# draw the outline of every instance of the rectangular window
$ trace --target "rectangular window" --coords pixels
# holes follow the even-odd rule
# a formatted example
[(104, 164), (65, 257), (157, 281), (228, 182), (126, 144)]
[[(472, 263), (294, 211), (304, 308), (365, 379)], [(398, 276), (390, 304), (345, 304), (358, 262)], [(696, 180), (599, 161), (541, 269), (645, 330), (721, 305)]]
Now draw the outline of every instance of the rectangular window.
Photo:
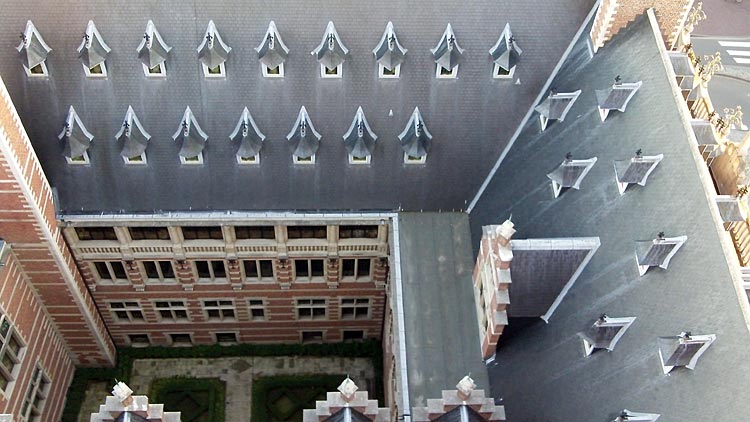
[(256, 321), (261, 321), (265, 320), (265, 307), (263, 299), (249, 299), (248, 304), (249, 304), (250, 316), (251, 320)]
[(184, 301), (156, 301), (154, 304), (161, 320), (162, 321), (166, 321), (185, 322), (189, 321), (187, 308)]
[(227, 275), (224, 261), (214, 260), (207, 261), (203, 260), (198, 261), (194, 261), (195, 269), (196, 272), (200, 281), (222, 282), (226, 280)]
[(349, 155), (349, 163), (352, 164), (370, 164), (371, 162), (371, 155), (367, 155), (366, 157), (355, 157), (354, 155), (350, 154)]
[(128, 278), (122, 262), (116, 261), (95, 261), (93, 263), (100, 281), (128, 281)]
[(203, 158), (202, 151), (199, 155), (191, 157), (184, 157), (180, 156), (180, 160), (182, 164), (195, 165), (203, 164)]
[(297, 316), (299, 320), (325, 320), (327, 316), (327, 306), (326, 299), (298, 299), (296, 304), (297, 310)]
[(455, 65), (452, 69), (448, 69), (436, 63), (436, 78), (454, 79), (457, 77), (457, 73), (459, 65)]
[(294, 259), (295, 273), (295, 280), (299, 282), (322, 281), (325, 274), (324, 265), (324, 259)]
[(145, 64), (141, 63), (144, 71), (144, 74), (148, 77), (157, 78), (161, 78), (166, 77), (166, 62), (161, 62), (163, 63), (158, 64), (152, 68), (150, 68)]
[(295, 155), (294, 157), (293, 155), (293, 160), (295, 164), (315, 164), (315, 153), (311, 156), (306, 158), (299, 157)]
[(146, 334), (129, 334), (128, 337), (131, 346), (136, 347), (145, 347), (150, 346), (151, 342), (149, 336)]
[(400, 74), (400, 69), (401, 65), (400, 64), (396, 66), (391, 70), (387, 69), (386, 67), (381, 64), (378, 64), (379, 72), (379, 78), (388, 79), (395, 79), (399, 78)]
[(279, 64), (279, 66), (272, 68), (265, 65), (261, 63), (262, 76), (269, 78), (284, 78), (284, 63)]
[(319, 343), (323, 341), (323, 331), (302, 331), (301, 334), (302, 343)]
[(343, 279), (355, 280), (360, 281), (365, 281), (371, 279), (371, 258), (354, 258), (352, 259), (341, 259), (341, 274)]
[(66, 160), (68, 164), (81, 165), (89, 164), (89, 158), (86, 150), (82, 155), (73, 157), (66, 157)]
[(322, 78), (342, 78), (343, 70), (343, 62), (334, 68), (329, 68), (322, 64), (320, 64), (320, 72)]
[(367, 298), (349, 298), (347, 299), (341, 299), (341, 307), (340, 311), (341, 319), (370, 319), (370, 300)]
[(378, 235), (378, 225), (343, 225), (339, 227), (339, 239), (361, 238), (372, 239), (377, 239)]
[(182, 231), (184, 240), (203, 240), (207, 239), (218, 240), (223, 240), (223, 235), (222, 230), (220, 226), (205, 226), (203, 227), (181, 227)]
[(236, 313), (233, 301), (231, 300), (203, 300), (204, 315), (208, 321), (219, 321), (223, 322), (236, 320)]
[(192, 339), (190, 334), (186, 333), (173, 333), (169, 335), (172, 345), (184, 346), (188, 345), (192, 345)]
[(494, 64), (493, 74), (493, 78), (500, 79), (512, 79), (513, 77), (516, 66), (511, 67), (509, 71), (497, 64)]
[(126, 301), (122, 302), (110, 302), (109, 304), (112, 312), (118, 322), (145, 322), (145, 318), (143, 312), (139, 303), (135, 301)]
[(148, 282), (172, 282), (176, 281), (175, 276), (174, 269), (171, 261), (144, 261), (142, 262), (146, 276)]
[(49, 379), (44, 372), (40, 365), (36, 365), (24, 401), (19, 418), (19, 422), (40, 422), (43, 409), (45, 405), (50, 383)]
[(235, 234), (237, 240), (258, 239), (264, 239), (275, 240), (275, 228), (272, 226), (234, 226)]
[(107, 69), (104, 61), (101, 63), (89, 68), (85, 65), (83, 65), (85, 76), (93, 78), (107, 78)]
[(128, 229), (130, 236), (133, 241), (140, 240), (171, 240), (168, 229), (165, 227), (128, 227)]
[(114, 228), (110, 227), (76, 227), (75, 230), (79, 241), (98, 240), (106, 240), (117, 241), (118, 239), (116, 234)]
[(320, 226), (287, 226), (287, 233), (288, 239), (327, 239), (327, 227), (322, 225)]
[(130, 157), (122, 157), (126, 165), (127, 164), (139, 165), (143, 165), (147, 164), (145, 152), (142, 153), (142, 154)]
[(255, 164), (259, 164), (260, 160), (260, 154), (255, 154), (257, 155), (248, 156), (244, 156), (236, 155), (237, 161), (240, 164), (250, 165)]
[(273, 260), (242, 260), (243, 266), (244, 276), (245, 282), (264, 282), (262, 281), (270, 282), (274, 280), (273, 265)]
[(237, 336), (237, 334), (233, 332), (229, 332), (227, 333), (215, 333), (216, 342), (222, 344), (234, 344), (238, 343)]
[(10, 383), (14, 380), (17, 373), (17, 369), (22, 356), (23, 347), (23, 343), (16, 331), (12, 323), (8, 320), (7, 316), (0, 314), (0, 391), (6, 392)]
[(39, 64), (35, 66), (30, 69), (24, 64), (23, 67), (28, 77), (48, 77), (48, 70), (46, 65), (46, 61), (44, 61)]
[(355, 342), (364, 340), (365, 336), (364, 331), (360, 330), (343, 330), (342, 335), (342, 342)]
[(204, 64), (201, 64), (204, 72), (204, 76), (208, 78), (221, 78), (226, 76), (225, 68), (225, 64), (222, 63), (215, 67), (210, 68)]
[(412, 156), (405, 153), (404, 156), (404, 163), (407, 164), (424, 164), (426, 161), (427, 154), (421, 157)]

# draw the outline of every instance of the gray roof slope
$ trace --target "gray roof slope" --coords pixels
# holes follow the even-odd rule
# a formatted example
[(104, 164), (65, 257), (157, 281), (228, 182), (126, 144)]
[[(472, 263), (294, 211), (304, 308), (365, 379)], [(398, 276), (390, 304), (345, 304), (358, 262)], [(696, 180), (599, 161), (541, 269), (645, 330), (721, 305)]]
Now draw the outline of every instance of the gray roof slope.
[[(590, 60), (583, 38), (577, 45), (553, 83), (562, 90), (584, 90), (566, 120), (540, 133), (536, 119), (530, 119), (470, 216), (475, 250), (479, 243), (482, 225), (498, 223), (512, 213), (517, 232), (513, 238), (599, 236), (602, 244), (547, 324), (536, 324), (499, 343), (496, 365), (489, 369), (494, 397), (503, 397), (509, 421), (594, 421), (614, 419), (618, 410), (625, 408), (662, 414), (662, 421), (701, 420), (742, 420), (750, 413), (750, 402), (735, 399), (737, 391), (745, 391), (750, 383), (750, 338), (706, 198), (683, 125), (648, 21), (643, 17), (624, 30)], [(669, 376), (662, 375), (658, 354), (658, 337), (674, 335), (688, 329), (697, 334), (716, 333), (717, 339), (693, 371), (676, 370)], [(613, 353), (597, 353), (585, 359), (578, 333), (600, 314), (637, 317)], [(688, 235), (688, 239), (667, 270), (655, 268), (639, 278), (634, 251), (634, 240), (651, 238), (660, 230), (669, 235)], [(664, 159), (650, 177), (647, 186), (619, 195), (611, 162), (631, 155), (637, 148), (665, 153)], [(554, 200), (546, 174), (568, 150), (576, 156), (596, 156), (600, 158), (578, 190), (569, 192)], [(598, 118), (595, 90), (609, 83), (617, 73), (629, 80), (643, 80), (642, 92), (634, 97), (626, 113), (610, 116), (604, 123)]]
[[(403, 0), (372, 2), (331, 1), (279, 2), (206, 1), (195, 4), (175, 1), (88, 2), (84, 9), (71, 0), (62, 0), (53, 7), (45, 0), (32, 0), (22, 3), (5, 2), (0, 19), (0, 45), (15, 47), (28, 18), (32, 20), (53, 49), (48, 58), (50, 80), (26, 78), (15, 48), (0, 48), (0, 71), (52, 186), (58, 188), (60, 208), (65, 212), (181, 210), (398, 209), (459, 209), (474, 194), (591, 7), (595, 0), (477, 0), (468, 7), (459, 1), (435, 0), (418, 7)], [(61, 146), (56, 137), (70, 105), (74, 105), (98, 141), (89, 150), (91, 165), (70, 167), (61, 155)], [(151, 136), (147, 166), (126, 166), (119, 156), (119, 147), (113, 139), (130, 104)], [(405, 165), (397, 137), (417, 105), (435, 136), (435, 147), (424, 166)], [(294, 165), (285, 138), (303, 104), (324, 138), (314, 166)], [(524, 44), (524, 61), (515, 71), (522, 84), (491, 78), (492, 63), (487, 51), (495, 43), (507, 21)], [(190, 106), (209, 138), (203, 166), (181, 166), (178, 155), (179, 147), (171, 138), (186, 106)], [(226, 141), (245, 105), (266, 137), (260, 166), (240, 166), (235, 161), (236, 145)], [(76, 51), (87, 21), (92, 19), (112, 50), (107, 60), (108, 80), (86, 79)], [(318, 62), (309, 53), (319, 44), (327, 22), (332, 20), (351, 54), (344, 65), (344, 79), (320, 79)], [(360, 104), (379, 139), (369, 166), (349, 165), (342, 138)], [(233, 48), (226, 63), (227, 79), (205, 80), (195, 53), (212, 18), (226, 43)], [(401, 44), (409, 50), (398, 80), (379, 80), (373, 50), (387, 22), (392, 20)], [(170, 47), (166, 79), (146, 79), (136, 51), (149, 18)], [(283, 79), (263, 79), (255, 50), (273, 19), (290, 51)], [(450, 21), (465, 51), (457, 80), (436, 80), (434, 60), (430, 52)]]
[(426, 399), (440, 399), (442, 390), (453, 390), (457, 382), (469, 373), (478, 387), (488, 392), (487, 372), (482, 361), (472, 283), (473, 261), (468, 216), (461, 213), (400, 213), (399, 218), (401, 260), (407, 363), (411, 406), (426, 406)]

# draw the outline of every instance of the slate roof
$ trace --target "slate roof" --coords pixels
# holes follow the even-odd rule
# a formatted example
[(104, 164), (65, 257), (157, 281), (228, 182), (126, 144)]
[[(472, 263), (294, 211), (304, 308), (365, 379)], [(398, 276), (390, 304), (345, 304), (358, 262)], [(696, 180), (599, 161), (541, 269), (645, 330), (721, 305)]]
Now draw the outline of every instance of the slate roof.
[[(309, 210), (444, 209), (464, 208), (481, 183), (592, 6), (595, 0), (516, 0), (508, 2), (478, 0), (469, 8), (455, 1), (434, 0), (417, 13), (402, 0), (371, 2), (331, 1), (317, 7), (289, 7), (289, 2), (230, 2), (209, 0), (196, 4), (173, 0), (87, 3), (85, 8), (70, 9), (68, 0), (51, 8), (46, 0), (31, 0), (21, 3), (6, 3), (0, 16), (0, 44), (15, 47), (28, 19), (32, 20), (53, 50), (47, 60), (50, 78), (27, 78), (14, 48), (0, 49), (0, 72), (52, 186), (58, 190), (58, 205), (64, 213), (109, 211), (150, 212), (157, 210)], [(131, 104), (145, 129), (152, 135), (145, 166), (125, 166), (116, 142), (95, 142), (89, 152), (89, 166), (68, 166), (56, 137), (72, 104), (96, 138), (110, 140), (118, 132), (127, 108)], [(406, 166), (397, 137), (416, 105), (420, 107), (438, 146), (422, 166)], [(314, 167), (294, 165), (285, 137), (304, 104), (324, 139)], [(358, 106), (363, 106), (372, 129), (379, 137), (370, 166), (348, 166), (348, 152), (340, 140)], [(182, 165), (171, 137), (187, 105), (210, 137), (201, 166)], [(515, 70), (521, 84), (491, 78), (492, 58), (487, 54), (507, 22), (524, 45), (523, 65)], [(342, 79), (321, 79), (317, 61), (309, 53), (318, 45), (328, 21), (332, 20), (350, 52)], [(245, 106), (266, 136), (261, 165), (247, 166), (236, 163), (237, 145), (226, 141)], [(108, 79), (86, 78), (76, 52), (87, 21), (93, 20), (112, 51), (107, 60)], [(208, 79), (203, 76), (195, 49), (202, 43), (208, 21), (213, 19), (224, 41), (233, 48), (226, 63), (227, 78)], [(450, 21), (465, 50), (458, 80), (436, 80), (434, 60), (430, 52)], [(399, 79), (378, 79), (374, 50), (388, 21), (392, 21), (400, 43), (409, 50)], [(289, 49), (284, 78), (263, 78), (255, 50), (273, 19)], [(149, 78), (144, 75), (137, 50), (150, 19), (169, 48), (166, 78)]]
[[(498, 356), (489, 368), (493, 397), (503, 397), (508, 420), (527, 422), (605, 421), (614, 419), (622, 408), (661, 414), (660, 421), (701, 420), (740, 420), (750, 413), (750, 402), (731, 399), (746, 387), (750, 374), (750, 338), (721, 241), (726, 234), (714, 221), (710, 209), (712, 200), (705, 192), (700, 172), (705, 165), (696, 159), (680, 112), (658, 49), (662, 36), (654, 34), (645, 16), (626, 27), (591, 59), (586, 44), (587, 28), (551, 84), (561, 90), (583, 90), (566, 119), (540, 133), (537, 119), (531, 116), (470, 215), (474, 249), (478, 248), (482, 226), (501, 222), (511, 214), (517, 231), (514, 239), (587, 236), (600, 236), (601, 245), (546, 325), (540, 321), (499, 340)], [(668, 377), (662, 373), (658, 352), (658, 338), (686, 331), (716, 334), (716, 340), (693, 371), (674, 369)], [(585, 358), (577, 333), (600, 313), (637, 318), (611, 353), (595, 353)], [(658, 231), (687, 236), (688, 240), (671, 261), (668, 270), (652, 269), (640, 278), (634, 254), (634, 240), (653, 238)], [(665, 158), (649, 178), (647, 186), (619, 196), (611, 162), (631, 155), (639, 148), (649, 152), (665, 152)], [(599, 160), (584, 181), (585, 189), (553, 199), (546, 174), (570, 150), (576, 157), (597, 156)], [(643, 85), (624, 113), (611, 116), (603, 124), (598, 115), (595, 90), (610, 83), (616, 74), (628, 75), (630, 80), (643, 80)], [(506, 332), (519, 324), (511, 317)]]

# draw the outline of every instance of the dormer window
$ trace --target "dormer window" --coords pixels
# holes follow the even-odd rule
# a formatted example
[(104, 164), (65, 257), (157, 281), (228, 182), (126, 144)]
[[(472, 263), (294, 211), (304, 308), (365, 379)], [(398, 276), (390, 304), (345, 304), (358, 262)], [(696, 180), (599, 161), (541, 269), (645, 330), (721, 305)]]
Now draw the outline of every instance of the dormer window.
[(715, 200), (721, 217), (726, 229), (731, 228), (733, 223), (741, 223), (747, 220), (749, 212), (748, 211), (749, 205), (748, 203), (747, 188), (743, 186), (736, 195), (716, 195)]
[(404, 61), (407, 50), (401, 46), (395, 33), (392, 22), (388, 22), (384, 33), (377, 47), (373, 50), (378, 66), (378, 72), (379, 78), (399, 78), (401, 65)]
[(208, 138), (208, 136), (203, 132), (189, 107), (187, 107), (182, 120), (180, 126), (173, 136), (174, 141), (181, 142), (181, 148), (179, 152), (180, 160), (182, 164), (203, 164), (203, 155), (202, 153)]
[(371, 158), (377, 136), (371, 130), (361, 107), (359, 107), (347, 133), (343, 136), (344, 144), (348, 152), (350, 164), (370, 164)]
[(304, 106), (302, 106), (294, 125), (292, 129), (287, 136), (288, 142), (293, 154), (293, 159), (295, 163), (302, 164), (315, 164), (315, 156), (320, 144), (321, 135), (316, 131)]
[(597, 160), (596, 157), (584, 160), (576, 160), (572, 159), (572, 155), (568, 153), (565, 159), (557, 168), (546, 175), (552, 182), (552, 187), (555, 198), (559, 197), (564, 192), (571, 188), (578, 190), (582, 181), (591, 169)]
[(598, 349), (605, 349), (609, 351), (613, 351), (617, 343), (636, 318), (634, 317), (613, 318), (603, 314), (585, 331), (578, 334), (583, 342), (585, 356), (589, 356)]
[(511, 32), (509, 24), (507, 24), (497, 42), (489, 52), (493, 61), (493, 78), (504, 79), (512, 79), (514, 74), (517, 63), (519, 62), (522, 51), (517, 44), (515, 38)]
[(641, 150), (637, 150), (634, 157), (627, 160), (622, 160), (614, 161), (615, 172), (619, 194), (623, 195), (630, 184), (637, 184), (641, 186), (645, 186), (647, 179), (659, 163), (663, 158), (663, 154), (652, 156), (643, 156)]
[(85, 75), (88, 77), (94, 77), (107, 78), (107, 69), (105, 63), (107, 57), (111, 50), (104, 41), (101, 35), (95, 26), (93, 21), (89, 21), (81, 43), (78, 48), (79, 58), (81, 60)]
[(24, 31), (21, 35), (21, 42), (17, 48), (26, 74), (30, 77), (44, 77), (48, 76), (48, 70), (46, 64), (46, 59), (49, 53), (52, 49), (45, 43), (41, 35), (30, 20), (29, 20)]
[(322, 78), (341, 78), (343, 74), (343, 64), (349, 54), (349, 50), (342, 43), (333, 23), (329, 21), (323, 38), (319, 46), (310, 53), (316, 57), (320, 67), (320, 73)]
[(612, 421), (615, 422), (653, 422), (657, 420), (660, 416), (659, 414), (645, 413), (634, 412), (624, 409), (617, 418)]
[(659, 232), (654, 240), (636, 241), (636, 256), (639, 273), (641, 277), (652, 267), (659, 267), (666, 270), (671, 259), (682, 246), (687, 239), (687, 236), (683, 236), (666, 238), (663, 232)]
[(132, 106), (129, 106), (124, 120), (119, 131), (115, 136), (116, 140), (122, 143), (122, 147), (120, 154), (126, 164), (146, 164), (146, 156), (145, 152), (149, 141), (151, 137), (149, 133), (145, 131), (134, 112)]
[(258, 128), (246, 106), (233, 132), (229, 136), (231, 141), (239, 144), (236, 154), (238, 164), (259, 164), (260, 160), (260, 152), (265, 136)]
[(541, 130), (544, 131), (548, 125), (549, 121), (553, 120), (563, 121), (581, 92), (581, 90), (567, 93), (558, 93), (553, 90), (535, 109), (540, 115)]
[(598, 105), (598, 109), (601, 120), (604, 121), (611, 110), (616, 110), (624, 113), (629, 102), (641, 86), (643, 81), (632, 83), (621, 83), (619, 75), (615, 79), (615, 83), (607, 89), (595, 91)]
[(78, 115), (71, 105), (63, 128), (58, 137), (64, 144), (63, 154), (69, 164), (89, 164), (89, 158), (87, 152), (94, 137), (86, 128)]
[(225, 63), (228, 58), (231, 48), (224, 43), (215, 26), (214, 21), (209, 21), (207, 29), (202, 42), (198, 49), (198, 55), (203, 71), (205, 77), (210, 78), (222, 78), (226, 76)]
[(152, 21), (149, 20), (141, 42), (137, 49), (139, 59), (141, 60), (144, 73), (147, 77), (166, 77), (166, 60), (171, 47), (166, 44), (155, 27)]
[(404, 153), (404, 164), (422, 164), (426, 162), (427, 155), (431, 146), (432, 134), (428, 131), (420, 113), (418, 107), (416, 107), (411, 117), (402, 133), (398, 136)]
[(276, 78), (280, 78), (284, 76), (284, 63), (288, 55), (289, 50), (283, 42), (273, 20), (269, 24), (267, 31), (261, 44), (255, 49), (258, 54), (258, 58), (261, 64), (261, 69), (263, 77)]
[(684, 367), (693, 370), (701, 356), (716, 339), (716, 335), (712, 334), (704, 335), (693, 335), (689, 332), (684, 332), (679, 335), (668, 337), (659, 337), (659, 355), (664, 374), (668, 374), (676, 367)]
[(446, 29), (439, 41), (436, 47), (430, 50), (436, 64), (436, 78), (456, 78), (459, 64), (459, 60), (464, 50), (458, 44), (454, 33), (450, 24), (448, 24)]

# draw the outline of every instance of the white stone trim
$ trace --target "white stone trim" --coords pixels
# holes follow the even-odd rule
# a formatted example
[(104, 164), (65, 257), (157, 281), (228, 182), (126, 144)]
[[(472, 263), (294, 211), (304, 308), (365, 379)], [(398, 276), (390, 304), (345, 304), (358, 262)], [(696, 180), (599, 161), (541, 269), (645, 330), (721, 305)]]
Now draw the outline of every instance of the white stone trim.
[(435, 76), (439, 79), (456, 79), (457, 77), (458, 70), (459, 64), (457, 64), (452, 68), (454, 69), (447, 69), (445, 70), (450, 70), (450, 74), (442, 74), (441, 70), (446, 68), (435, 62), (436, 69)]
[(335, 69), (336, 73), (334, 74), (330, 74), (326, 73), (327, 69), (325, 65), (321, 64), (319, 64), (320, 70), (320, 74), (321, 78), (332, 79), (339, 79), (343, 77), (343, 63), (340, 63)]
[(394, 74), (393, 75), (385, 74), (385, 68), (383, 64), (378, 63), (378, 77), (381, 79), (396, 79), (400, 78), (400, 72), (401, 64), (397, 65), (394, 70)]
[(269, 73), (270, 68), (265, 65), (261, 62), (261, 72), (263, 77), (270, 78), (283, 78), (284, 76), (284, 64), (286, 63), (280, 63), (278, 67), (279, 69), (279, 73), (277, 74)]

